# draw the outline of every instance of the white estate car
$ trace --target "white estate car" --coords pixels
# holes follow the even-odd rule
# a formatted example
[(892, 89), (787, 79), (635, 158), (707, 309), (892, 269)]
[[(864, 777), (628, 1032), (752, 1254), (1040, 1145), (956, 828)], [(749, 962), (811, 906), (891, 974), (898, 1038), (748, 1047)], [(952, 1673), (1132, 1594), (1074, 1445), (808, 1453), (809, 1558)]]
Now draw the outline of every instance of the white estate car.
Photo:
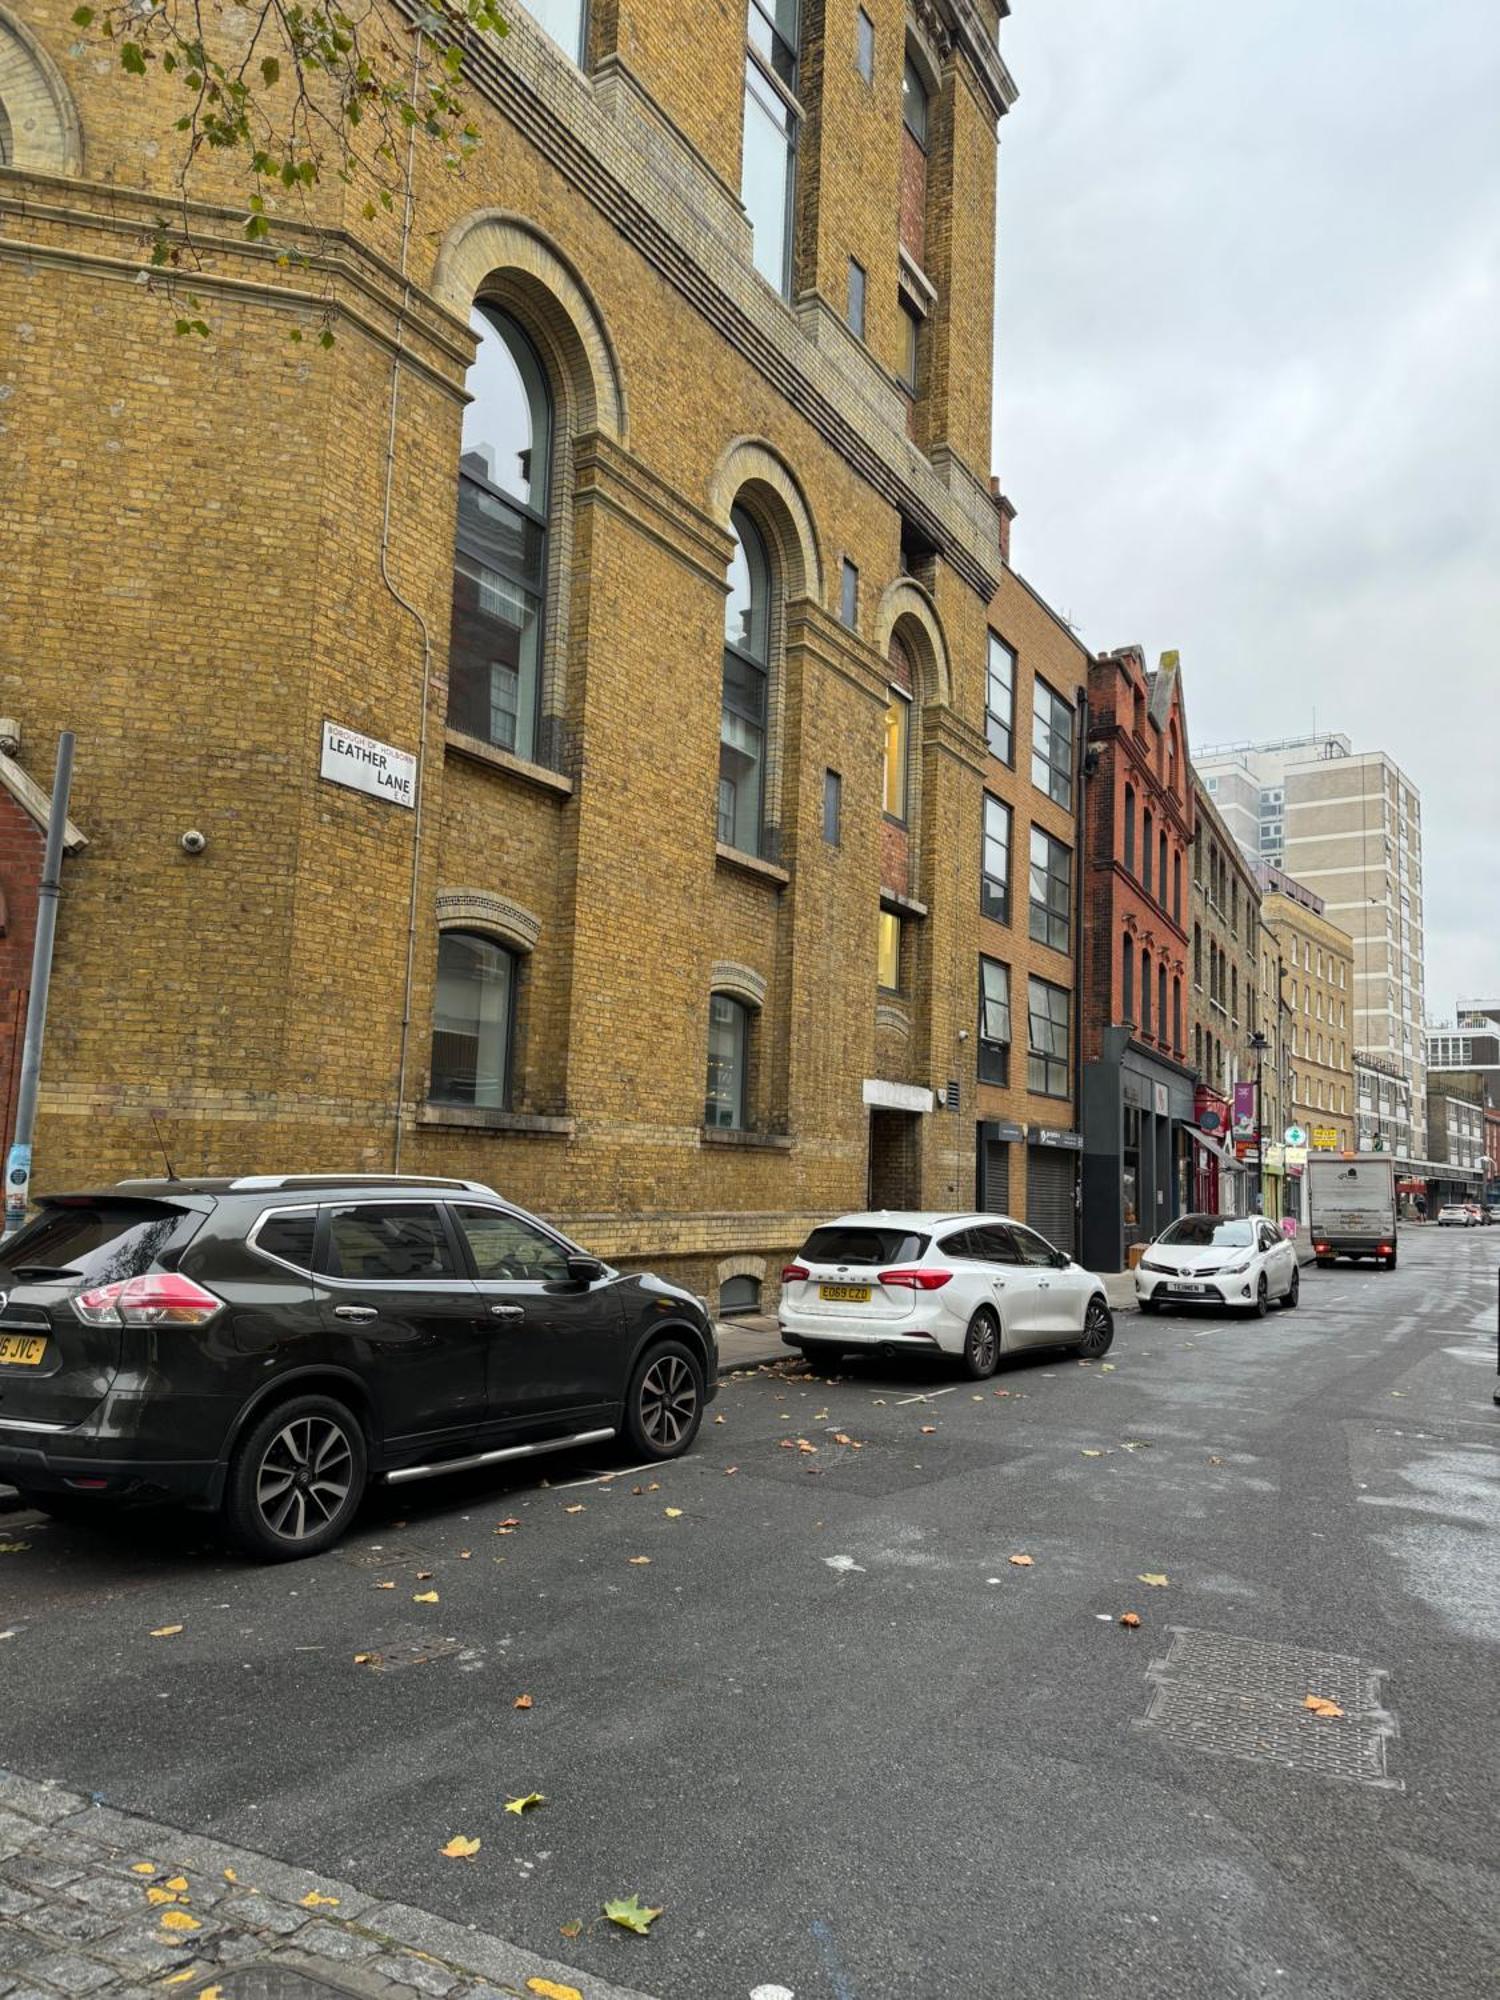
[(842, 1350), (865, 1348), (949, 1353), (976, 1379), (993, 1374), (1002, 1353), (1029, 1346), (1067, 1345), (1092, 1358), (1109, 1351), (1114, 1325), (1101, 1282), (1024, 1225), (1000, 1215), (975, 1213), (876, 1212), (848, 1215), (813, 1230), (794, 1262), (784, 1268), (778, 1314), (783, 1341), (814, 1363), (830, 1362)]
[(1188, 1214), (1174, 1222), (1145, 1250), (1135, 1273), (1137, 1300), (1143, 1314), (1168, 1304), (1235, 1308), (1263, 1316), (1273, 1300), (1289, 1309), (1296, 1307), (1301, 1283), (1294, 1245), (1274, 1224), (1261, 1217), (1232, 1218), (1207, 1214)]
[(1438, 1227), (1459, 1227), (1466, 1228), (1479, 1226), (1479, 1216), (1473, 1208), (1466, 1204), (1450, 1204), (1440, 1209), (1437, 1219)]

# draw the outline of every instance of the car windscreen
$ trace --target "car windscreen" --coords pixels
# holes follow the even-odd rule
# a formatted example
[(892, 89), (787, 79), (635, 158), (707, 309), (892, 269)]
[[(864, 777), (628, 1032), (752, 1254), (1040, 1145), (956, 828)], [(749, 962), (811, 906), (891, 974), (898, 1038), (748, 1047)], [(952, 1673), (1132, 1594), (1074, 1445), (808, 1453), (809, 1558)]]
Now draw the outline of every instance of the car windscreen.
[(6, 1243), (0, 1256), (5, 1269), (21, 1282), (74, 1281), (96, 1286), (142, 1275), (158, 1266), (167, 1250), (180, 1250), (202, 1220), (197, 1213), (165, 1203), (102, 1199), (95, 1202), (49, 1204), (35, 1220)]
[(1179, 1219), (1166, 1230), (1159, 1240), (1164, 1246), (1187, 1248), (1244, 1248), (1253, 1245), (1254, 1237), (1251, 1221), (1244, 1219), (1203, 1216), (1188, 1216)]
[(913, 1262), (923, 1255), (930, 1241), (928, 1236), (904, 1228), (863, 1225), (832, 1225), (814, 1230), (801, 1248), (800, 1258), (811, 1263), (874, 1267)]

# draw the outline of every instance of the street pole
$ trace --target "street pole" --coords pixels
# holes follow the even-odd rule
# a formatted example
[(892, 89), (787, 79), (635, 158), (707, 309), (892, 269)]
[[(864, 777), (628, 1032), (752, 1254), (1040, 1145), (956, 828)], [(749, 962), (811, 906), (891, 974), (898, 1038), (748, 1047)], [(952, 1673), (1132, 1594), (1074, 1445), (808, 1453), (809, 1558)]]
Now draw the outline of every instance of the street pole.
[(5, 1179), (5, 1224), (2, 1241), (24, 1226), (28, 1204), (34, 1127), (50, 982), (75, 739), (73, 733), (65, 730), (59, 735), (54, 779), (38, 899), (31, 979), (21, 1065), (14, 1137), (7, 1157)]

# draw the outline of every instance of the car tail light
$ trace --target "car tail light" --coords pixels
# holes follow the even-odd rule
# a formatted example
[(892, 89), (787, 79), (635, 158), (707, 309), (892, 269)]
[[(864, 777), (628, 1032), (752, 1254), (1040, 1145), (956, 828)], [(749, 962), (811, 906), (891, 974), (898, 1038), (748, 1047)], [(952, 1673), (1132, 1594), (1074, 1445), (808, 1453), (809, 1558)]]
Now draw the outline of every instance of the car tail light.
[(810, 1273), (808, 1267), (794, 1263), (782, 1268), (781, 1277), (783, 1283), (805, 1280), (809, 1279)]
[(1326, 1242), (1315, 1242), (1314, 1247), (1315, 1253), (1320, 1254), (1326, 1253), (1330, 1247)]
[(952, 1271), (930, 1268), (904, 1267), (879, 1273), (879, 1282), (883, 1285), (920, 1291), (933, 1291), (947, 1284), (953, 1276)]
[(1392, 1246), (1388, 1243), (1381, 1243), (1378, 1247), (1378, 1254), (1389, 1254)]
[(224, 1301), (182, 1274), (169, 1272), (149, 1274), (85, 1290), (70, 1301), (76, 1316), (89, 1325), (203, 1325), (221, 1310)]

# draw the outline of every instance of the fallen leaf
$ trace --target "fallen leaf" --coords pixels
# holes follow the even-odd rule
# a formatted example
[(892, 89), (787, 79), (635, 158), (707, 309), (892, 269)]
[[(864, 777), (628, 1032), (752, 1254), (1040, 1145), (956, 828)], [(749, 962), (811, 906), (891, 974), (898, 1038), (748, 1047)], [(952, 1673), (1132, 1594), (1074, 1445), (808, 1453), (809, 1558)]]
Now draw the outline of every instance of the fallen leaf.
[(796, 1439), (796, 1445), (799, 1452), (805, 1454), (816, 1454), (818, 1447), (805, 1438)]
[(568, 1939), (576, 1939), (582, 1932), (584, 1927), (582, 1921), (575, 1919), (559, 1926), (559, 1934)]
[(142, 1875), (154, 1875), (157, 1871), (157, 1865), (148, 1861), (132, 1865), (132, 1872)]
[(603, 1913), (608, 1920), (641, 1935), (646, 1935), (651, 1925), (663, 1912), (662, 1907), (643, 1906), (634, 1894), (630, 1897), (611, 1900), (603, 1905)]
[(445, 1858), (470, 1859), (480, 1850), (481, 1842), (479, 1838), (472, 1838), (459, 1835), (452, 1838), (441, 1848), (440, 1852)]
[(1007, 1389), (998, 1389), (993, 1392), (994, 1396), (998, 1398), (1006, 1398), (1010, 1396), (1012, 1392)]
[(151, 1630), (150, 1636), (155, 1637), (173, 1636), (182, 1632), (184, 1628), (182, 1624), (172, 1624)]
[(1160, 1573), (1140, 1573), (1136, 1579), (1149, 1586), (1154, 1587), (1168, 1587), (1169, 1580), (1166, 1574)]
[(187, 1891), (190, 1885), (186, 1877), (181, 1874), (167, 1880), (164, 1886), (169, 1890), (180, 1895)]
[(841, 1446), (847, 1447), (852, 1445), (853, 1441), (846, 1433), (839, 1432), (834, 1434), (834, 1442)]
[(505, 1801), (504, 1810), (519, 1817), (534, 1808), (545, 1802), (545, 1795), (535, 1792)]
[(672, 1507), (668, 1507), (663, 1510), (666, 1518), (673, 1519), (677, 1519), (682, 1517), (684, 1510)]
[(1320, 1718), (1336, 1719), (1344, 1717), (1345, 1712), (1341, 1706), (1329, 1699), (1309, 1694), (1304, 1700), (1303, 1707)]
[(1114, 1372), (1116, 1368), (1116, 1364), (1108, 1362), (1104, 1362), (1100, 1364), (1101, 1372)]
[(223, 1871), (223, 1879), (227, 1882), (235, 1885), (238, 1881), (237, 1872), (232, 1868), (225, 1868)]
[(466, 1549), (458, 1552), (458, 1559), (463, 1560), (467, 1560), (471, 1559), (472, 1551)]
[(190, 1966), (174, 1973), (160, 1983), (164, 1986), (174, 1986), (201, 1976), (194, 1967)]
[(163, 1927), (169, 1930), (181, 1932), (197, 1931), (201, 1926), (199, 1920), (181, 1909), (173, 1907), (164, 1910), (160, 1920)]
[(1128, 1611), (1119, 1617), (1118, 1623), (1122, 1626), (1133, 1629), (1140, 1626), (1141, 1620), (1138, 1614)]
[(160, 1886), (150, 1886), (145, 1891), (148, 1903), (153, 1906), (158, 1906), (174, 1903), (178, 1898), (170, 1891)]
[(0, 1543), (0, 1553), (12, 1553), (23, 1552), (29, 1549), (31, 1545), (27, 1542), (21, 1541), (6, 1541)]
[(1152, 1448), (1148, 1443), (1143, 1441), (1134, 1440), (1130, 1441), (1126, 1441), (1123, 1448), (1129, 1451), (1135, 1451)]
[(498, 1536), (508, 1536), (516, 1532), (512, 1527), (500, 1526), (493, 1531)]
[(1209, 1466), (1217, 1467), (1221, 1466), (1223, 1462), (1221, 1457), (1211, 1456), (1206, 1461)]
[(440, 1601), (439, 1594), (434, 1590), (421, 1593), (414, 1594), (412, 1601), (418, 1603), (436, 1603)]
[(639, 1496), (643, 1494), (645, 1490), (643, 1486), (637, 1485), (630, 1489), (633, 1496)]
[(648, 1492), (655, 1492), (660, 1490), (660, 1482), (650, 1482), (645, 1489)]
[(513, 1708), (517, 1710), (530, 1710), (534, 1705), (534, 1697), (527, 1693), (517, 1697), (513, 1703)]
[(368, 1652), (363, 1652), (353, 1656), (353, 1663), (359, 1665), (377, 1663), (381, 1657), (378, 1653)]
[(416, 1573), (416, 1580), (423, 1581), (431, 1580), (434, 1572), (426, 1571), (420, 1571)]
[(1081, 1455), (1090, 1458), (1097, 1458), (1105, 1454), (1099, 1449), (1094, 1449), (1086, 1448), (1081, 1451)]
[(629, 1563), (634, 1566), (646, 1566), (650, 1564), (651, 1560), (648, 1556), (639, 1556), (628, 1559)]
[(827, 1420), (829, 1412), (825, 1409), (814, 1414), (813, 1422), (821, 1422)]
[(565, 1507), (564, 1511), (571, 1515), (578, 1514), (586, 1510), (585, 1503), (574, 1503)]
[(394, 1590), (396, 1586), (394, 1581), (378, 1581), (374, 1587), (379, 1590)]
[(937, 1426), (928, 1424), (921, 1426), (921, 1433), (925, 1435), (935, 1433)]
[(339, 1899), (323, 1895), (315, 1891), (310, 1891), (303, 1898), (299, 1899), (300, 1906), (308, 1909), (337, 1906)]
[(217, 1984), (212, 1984), (201, 1989), (195, 2000), (222, 2000), (223, 1988)]
[(527, 1980), (527, 1991), (540, 1997), (540, 2000), (584, 2000), (580, 1989), (573, 1986), (561, 1984), (543, 1977), (532, 1977)]
[(722, 1414), (716, 1414), (713, 1420), (716, 1425), (723, 1425), (726, 1421), (726, 1417)]
[(733, 1476), (737, 1473), (739, 1468), (735, 1465), (725, 1469), (725, 1476)]
[(1013, 1566), (1024, 1567), (1034, 1566), (1034, 1558), (1028, 1554), (1012, 1554), (1008, 1560)]

